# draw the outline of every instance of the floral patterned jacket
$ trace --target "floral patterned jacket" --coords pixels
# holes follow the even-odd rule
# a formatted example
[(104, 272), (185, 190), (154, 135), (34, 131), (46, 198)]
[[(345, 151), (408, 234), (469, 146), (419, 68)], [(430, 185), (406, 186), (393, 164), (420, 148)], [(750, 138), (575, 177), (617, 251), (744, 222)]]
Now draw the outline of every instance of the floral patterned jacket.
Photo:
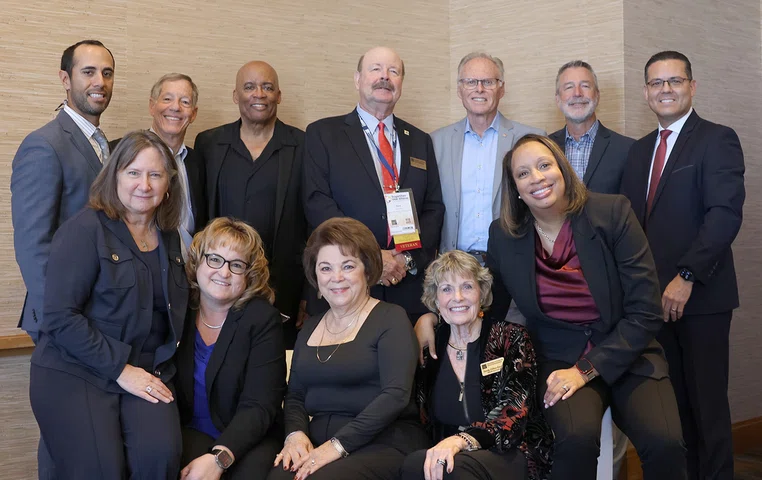
[[(504, 358), (502, 370), (494, 374), (481, 376), (481, 399), (485, 422), (476, 422), (464, 430), (478, 440), (482, 447), (501, 453), (516, 447), (523, 452), (527, 461), (530, 480), (544, 480), (549, 477), (553, 439), (552, 430), (544, 418), (536, 397), (537, 368), (535, 352), (527, 330), (523, 326), (502, 321), (493, 322), (486, 317), (483, 322), (480, 338), (480, 364), (499, 358)], [(432, 410), (431, 397), (439, 367), (439, 361), (431, 357), (426, 350), (423, 367), (419, 368), (416, 378), (416, 399), (420, 409), (421, 419), (435, 442), (441, 441), (441, 430), (434, 419), (429, 417), (428, 412)], [(450, 333), (449, 325), (442, 323), (436, 330), (436, 352), (445, 352)]]

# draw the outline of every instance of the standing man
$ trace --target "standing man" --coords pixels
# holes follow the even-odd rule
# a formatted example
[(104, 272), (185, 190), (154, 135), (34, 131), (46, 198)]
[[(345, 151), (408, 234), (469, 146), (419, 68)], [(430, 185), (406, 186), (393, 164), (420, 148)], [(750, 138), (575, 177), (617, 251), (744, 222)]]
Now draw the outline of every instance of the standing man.
[(579, 177), (591, 191), (610, 194), (619, 193), (622, 174), (629, 150), (635, 140), (607, 129), (596, 117), (596, 110), (600, 96), (596, 75), (589, 63), (579, 60), (575, 60), (565, 64), (559, 69), (556, 80), (556, 103), (566, 120), (565, 127), (549, 135), (564, 151), (572, 166)]
[[(404, 307), (412, 321), (427, 311), (420, 301), (424, 271), (435, 255), (439, 242), (444, 210), (437, 164), (431, 139), (428, 134), (393, 115), (394, 108), (402, 93), (405, 66), (397, 53), (387, 47), (375, 47), (360, 57), (354, 79), (360, 102), (349, 114), (317, 121), (307, 127), (305, 145), (304, 206), (309, 225), (312, 230), (328, 218), (346, 216), (360, 220), (372, 231), (382, 251), (383, 271), (380, 285), (371, 287), (371, 296)], [(398, 226), (390, 219), (387, 204), (393, 197), (406, 199), (404, 218), (418, 217), (417, 239), (410, 240), (395, 234)]]
[(502, 159), (518, 139), (529, 133), (545, 135), (545, 131), (509, 120), (498, 111), (499, 103), (505, 92), (503, 61), (484, 52), (472, 52), (462, 58), (458, 67), (457, 94), (466, 110), (466, 118), (431, 133), (439, 169), (444, 203), (446, 208), (439, 251), (459, 249), (472, 254), (483, 264), (487, 245), (489, 226), (499, 215), (501, 200)]
[(741, 226), (744, 198), (744, 157), (738, 137), (731, 128), (703, 120), (692, 108), (692, 99), (696, 91), (690, 62), (685, 55), (674, 51), (664, 51), (654, 55), (646, 62), (644, 96), (658, 120), (658, 128), (635, 143), (630, 152), (622, 182), (622, 192), (630, 199), (634, 211), (646, 232), (655, 261), (661, 286), (665, 324), (657, 338), (664, 347), (680, 411), (683, 433), (687, 445), (689, 478), (732, 480), (733, 476), (733, 455), (730, 410), (727, 396), (729, 361), (729, 335), (732, 310), (740, 306), (731, 246)]
[(277, 73), (268, 63), (253, 60), (241, 67), (237, 73), (233, 99), (240, 112), (240, 120), (201, 133), (196, 137), (195, 148), (206, 168), (206, 189), (209, 219), (224, 216), (231, 216), (245, 221), (255, 228), (262, 238), (276, 296), (274, 305), (283, 315), (287, 347), (292, 348), (295, 339), (304, 279), (300, 256), (306, 241), (306, 224), (300, 196), (304, 132), (277, 119), (277, 109), (282, 97)]
[(115, 61), (111, 52), (98, 40), (83, 40), (67, 48), (62, 54), (59, 75), (66, 93), (63, 109), (51, 122), (31, 133), (23, 140), (13, 160), (11, 180), (11, 203), (15, 254), (27, 291), (19, 327), (26, 331), (37, 344), (39, 327), (43, 321), (43, 303), (46, 266), (54, 233), (64, 221), (85, 206), (89, 197), (89, 189), (109, 154), (108, 142), (99, 127), (100, 117), (110, 103), (113, 85)]

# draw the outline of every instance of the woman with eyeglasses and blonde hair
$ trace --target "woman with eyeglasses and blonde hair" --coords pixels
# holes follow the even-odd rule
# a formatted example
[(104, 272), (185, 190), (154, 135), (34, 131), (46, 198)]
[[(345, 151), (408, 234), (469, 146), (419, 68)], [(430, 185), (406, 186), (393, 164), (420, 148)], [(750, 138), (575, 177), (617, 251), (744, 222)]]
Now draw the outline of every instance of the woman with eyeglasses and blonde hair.
[(181, 479), (193, 480), (265, 478), (280, 447), (283, 435), (276, 426), (285, 390), (286, 369), (281, 316), (273, 306), (274, 293), (269, 284), (269, 272), (262, 241), (257, 232), (244, 222), (222, 217), (214, 220), (195, 236), (189, 250), (186, 270), (191, 287), (191, 307), (186, 318), (185, 334), (178, 349), (177, 358), (178, 372), (177, 389), (182, 428), (183, 451)]

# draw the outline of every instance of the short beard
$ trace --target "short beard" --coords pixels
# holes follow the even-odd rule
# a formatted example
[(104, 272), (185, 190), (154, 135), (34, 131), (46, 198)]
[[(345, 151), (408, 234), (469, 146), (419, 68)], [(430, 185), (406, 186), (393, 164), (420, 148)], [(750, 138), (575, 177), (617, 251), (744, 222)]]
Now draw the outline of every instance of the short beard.
[(89, 115), (96, 116), (100, 116), (107, 107), (110, 102), (110, 96), (106, 102), (103, 106), (94, 106), (89, 104), (88, 100), (87, 93), (83, 92), (78, 92), (76, 93), (72, 92), (71, 95), (72, 100), (77, 109), (84, 114)]
[(595, 113), (598, 103), (596, 100), (591, 100), (587, 106), (587, 110), (583, 114), (579, 116), (572, 116), (567, 109), (569, 107), (567, 103), (562, 110), (567, 122), (579, 124), (584, 123), (590, 119)]

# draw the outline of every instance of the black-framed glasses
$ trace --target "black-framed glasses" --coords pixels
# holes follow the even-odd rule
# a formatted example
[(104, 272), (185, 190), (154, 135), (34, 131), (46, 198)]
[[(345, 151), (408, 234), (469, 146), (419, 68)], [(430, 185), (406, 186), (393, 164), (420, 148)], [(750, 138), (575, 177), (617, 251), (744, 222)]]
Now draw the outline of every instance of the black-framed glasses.
[(476, 89), (481, 82), (482, 87), (487, 90), (491, 90), (496, 88), (500, 86), (504, 83), (502, 80), (495, 78), (478, 79), (472, 78), (464, 78), (457, 81), (468, 90)]
[(217, 254), (212, 253), (202, 254), (205, 257), (207, 266), (213, 269), (221, 269), (227, 262), (231, 273), (238, 275), (244, 274), (249, 266), (249, 264), (241, 260), (236, 259), (232, 260), (227, 260), (223, 257)]
[(682, 86), (686, 82), (691, 80), (684, 77), (672, 77), (667, 79), (653, 79), (646, 83), (648, 87), (655, 90), (657, 89), (661, 89), (665, 83), (669, 84), (673, 88), (678, 88)]

